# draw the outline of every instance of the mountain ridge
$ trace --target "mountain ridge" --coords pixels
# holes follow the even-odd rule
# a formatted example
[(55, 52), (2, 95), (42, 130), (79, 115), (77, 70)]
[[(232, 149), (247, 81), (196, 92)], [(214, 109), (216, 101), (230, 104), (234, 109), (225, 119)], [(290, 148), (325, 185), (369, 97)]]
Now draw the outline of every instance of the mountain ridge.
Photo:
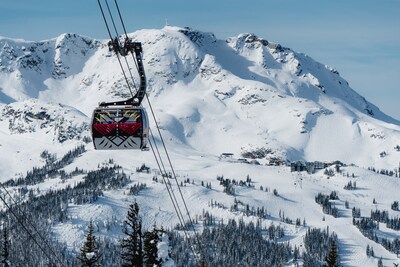
[[(162, 29), (142, 30), (129, 34), (133, 39), (142, 42), (144, 50), (144, 62), (148, 80), (148, 92), (162, 126), (176, 145), (183, 144), (198, 151), (216, 155), (228, 151), (243, 155), (254, 150), (264, 149), (272, 152), (271, 157), (286, 160), (339, 160), (364, 166), (375, 165), (382, 167), (397, 166), (398, 155), (392, 151), (400, 134), (400, 122), (388, 116), (353, 90), (334, 68), (318, 63), (308, 56), (248, 33), (218, 41), (214, 34), (179, 27), (167, 26)], [(89, 118), (92, 110), (99, 102), (129, 97), (129, 92), (116, 60), (108, 49), (105, 41), (95, 40), (75, 34), (66, 33), (50, 40), (34, 42), (1, 38), (0, 43), (0, 101), (7, 104), (11, 100), (37, 98), (47, 102), (59, 102), (77, 108)], [(358, 148), (371, 151), (374, 156), (352, 156), (349, 151)], [(336, 145), (342, 153), (319, 152), (333, 149)], [(204, 131), (209, 135), (212, 142), (202, 136)], [(380, 159), (381, 151), (386, 153), (385, 159)]]

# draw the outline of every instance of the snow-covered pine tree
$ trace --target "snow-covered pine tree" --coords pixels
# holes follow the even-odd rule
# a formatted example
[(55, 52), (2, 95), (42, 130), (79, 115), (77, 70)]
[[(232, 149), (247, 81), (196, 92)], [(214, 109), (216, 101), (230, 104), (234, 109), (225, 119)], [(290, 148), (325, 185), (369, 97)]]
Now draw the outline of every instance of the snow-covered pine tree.
[(201, 258), (199, 264), (198, 263), (197, 267), (208, 267), (208, 266), (205, 260), (204, 256), (202, 257)]
[(170, 239), (166, 232), (161, 228), (158, 232), (159, 241), (157, 245), (157, 249), (158, 259), (160, 262), (160, 266), (167, 267), (176, 267), (176, 266), (175, 262), (171, 259), (171, 252)]
[(85, 236), (85, 241), (80, 251), (81, 251), (80, 255), (78, 258), (81, 264), (81, 267), (95, 267), (100, 266), (101, 259), (101, 255), (99, 252), (98, 245), (96, 239), (94, 235), (94, 230), (92, 221), (90, 221), (88, 228), (87, 233)]
[(377, 266), (379, 267), (383, 267), (383, 263), (382, 258), (381, 256), (380, 259), (379, 258)]
[(1, 253), (0, 258), (1, 256), (0, 261), (1, 267), (7, 267), (11, 266), (9, 260), (9, 235), (7, 226), (5, 226), (3, 227), (2, 236), (2, 242), (1, 240), (2, 246)]
[(336, 242), (333, 240), (332, 239), (330, 246), (330, 251), (327, 257), (326, 258), (326, 262), (327, 264), (323, 266), (330, 267), (339, 267), (338, 260), (337, 249)]
[(151, 231), (145, 233), (144, 236), (144, 241), (143, 245), (144, 249), (144, 257), (145, 265), (146, 267), (161, 266), (161, 262), (158, 258), (158, 250), (157, 246), (159, 241), (160, 241), (159, 235), (159, 231), (154, 225)]
[(139, 267), (143, 266), (142, 236), (141, 227), (142, 227), (141, 220), (139, 213), (139, 207), (136, 202), (130, 205), (127, 216), (124, 222), (124, 230), (125, 238), (121, 242), (122, 254), (121, 252), (122, 263), (122, 267)]

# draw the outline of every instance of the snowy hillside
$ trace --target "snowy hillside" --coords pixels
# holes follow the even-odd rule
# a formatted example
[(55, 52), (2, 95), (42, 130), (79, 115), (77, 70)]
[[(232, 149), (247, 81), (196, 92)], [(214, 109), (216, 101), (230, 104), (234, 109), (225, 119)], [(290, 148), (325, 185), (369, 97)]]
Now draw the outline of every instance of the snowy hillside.
[[(185, 28), (167, 26), (163, 29), (141, 30), (130, 34), (134, 40), (142, 42), (149, 95), (173, 162), (182, 191), (193, 217), (201, 221), (196, 227), (201, 230), (205, 210), (218, 220), (239, 219), (256, 222), (260, 217), (246, 211), (246, 206), (255, 210), (264, 206), (267, 211), (261, 220), (263, 226), (280, 225), (286, 234), (278, 242), (289, 242), (304, 251), (304, 236), (309, 228), (328, 229), (338, 235), (339, 250), (343, 266), (375, 266), (381, 255), (386, 267), (397, 261), (394, 251), (382, 246), (382, 238), (393, 240), (400, 237), (399, 230), (390, 228), (383, 222), (378, 222), (379, 228), (374, 230), (379, 238), (378, 242), (369, 239), (354, 225), (352, 208), (360, 209), (362, 216), (369, 217), (372, 210), (389, 210), (389, 218), (399, 218), (400, 212), (390, 208), (394, 201), (398, 201), (400, 150), (400, 122), (388, 116), (353, 90), (336, 69), (317, 62), (308, 56), (249, 33), (219, 41), (214, 35)], [(127, 151), (95, 151), (89, 138), (91, 112), (99, 102), (128, 97), (129, 92), (115, 56), (108, 49), (107, 42), (71, 34), (64, 34), (55, 39), (39, 42), (0, 38), (0, 181), (8, 183), (9, 190), (28, 202), (33, 198), (21, 193), (23, 188), (42, 198), (53, 192), (72, 190), (80, 182), (87, 181), (90, 173), (118, 164), (130, 180), (118, 186), (102, 185), (102, 195), (93, 202), (80, 202), (71, 197), (62, 209), (66, 219), (46, 219), (52, 225), (52, 237), (66, 244), (69, 250), (78, 251), (88, 222), (93, 219), (98, 228), (97, 235), (115, 240), (121, 236), (121, 225), (126, 215), (128, 205), (134, 200), (140, 204), (144, 228), (149, 229), (154, 225), (172, 228), (179, 223), (151, 152)], [(292, 172), (288, 164), (299, 160), (325, 162), (341, 161), (344, 165), (323, 166), (314, 173)], [(335, 190), (339, 197), (328, 201), (337, 209), (336, 217), (327, 214), (315, 199), (318, 193), (328, 195)], [(237, 181), (251, 178), (251, 182), (232, 185), (234, 193), (228, 195), (218, 176)], [(34, 167), (53, 171), (32, 182), (23, 181)], [(136, 184), (146, 184), (146, 188), (132, 195), (130, 190)], [(83, 145), (85, 149), (73, 157), (63, 155)], [(373, 246), (376, 257), (366, 257), (366, 245)], [(150, 173), (135, 171), (143, 164), (150, 166)], [(232, 157), (220, 158), (221, 153), (233, 153)], [(357, 185), (348, 189), (349, 182)], [(303, 225), (294, 224), (299, 218)], [(368, 167), (383, 172), (378, 174)], [(281, 166), (269, 166), (278, 162)], [(286, 265), (291, 266), (292, 258)]]

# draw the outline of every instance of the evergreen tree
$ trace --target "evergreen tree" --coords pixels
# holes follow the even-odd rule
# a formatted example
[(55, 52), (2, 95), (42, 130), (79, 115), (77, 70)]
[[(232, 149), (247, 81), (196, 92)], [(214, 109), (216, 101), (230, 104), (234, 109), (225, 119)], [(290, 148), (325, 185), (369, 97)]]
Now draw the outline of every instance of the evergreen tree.
[(95, 267), (100, 266), (101, 256), (98, 249), (98, 245), (96, 241), (96, 237), (93, 235), (94, 231), (93, 225), (92, 221), (90, 221), (87, 234), (85, 236), (85, 241), (80, 251), (81, 251), (79, 258), (78, 256), (79, 261), (80, 259), (81, 267)]
[(383, 267), (382, 256), (378, 261), (378, 265), (376, 266), (380, 267)]
[(145, 265), (146, 267), (161, 266), (161, 260), (158, 259), (158, 250), (157, 246), (159, 241), (160, 241), (159, 234), (159, 230), (154, 227), (153, 227), (152, 231), (144, 233), (144, 257)]
[(8, 229), (5, 225), (3, 229), (2, 242), (2, 246), (0, 258), (2, 260), (0, 261), (1, 267), (8, 267), (10, 266), (9, 259), (9, 236)]
[(198, 263), (197, 267), (208, 267), (208, 265), (207, 264), (204, 256), (203, 255), (200, 259), (199, 264)]
[(330, 251), (327, 257), (326, 258), (326, 263), (328, 263), (324, 266), (329, 267), (339, 267), (338, 262), (337, 249), (336, 242), (333, 240), (332, 239), (330, 246)]
[(122, 259), (122, 267), (139, 267), (143, 266), (142, 236), (141, 227), (141, 219), (139, 216), (139, 207), (136, 202), (131, 204), (125, 221), (124, 222), (124, 233), (126, 236), (121, 242), (122, 251), (121, 255)]

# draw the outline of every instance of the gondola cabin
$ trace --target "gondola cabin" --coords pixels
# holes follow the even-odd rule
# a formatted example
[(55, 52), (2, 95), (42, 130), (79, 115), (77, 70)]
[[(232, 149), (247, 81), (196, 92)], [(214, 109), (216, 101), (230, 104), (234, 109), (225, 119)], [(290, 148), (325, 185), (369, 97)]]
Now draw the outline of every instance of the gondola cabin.
[(147, 148), (149, 128), (147, 114), (143, 107), (133, 106), (100, 106), (94, 110), (92, 118), (92, 136), (94, 148), (98, 150), (134, 149), (139, 149), (146, 150)]

